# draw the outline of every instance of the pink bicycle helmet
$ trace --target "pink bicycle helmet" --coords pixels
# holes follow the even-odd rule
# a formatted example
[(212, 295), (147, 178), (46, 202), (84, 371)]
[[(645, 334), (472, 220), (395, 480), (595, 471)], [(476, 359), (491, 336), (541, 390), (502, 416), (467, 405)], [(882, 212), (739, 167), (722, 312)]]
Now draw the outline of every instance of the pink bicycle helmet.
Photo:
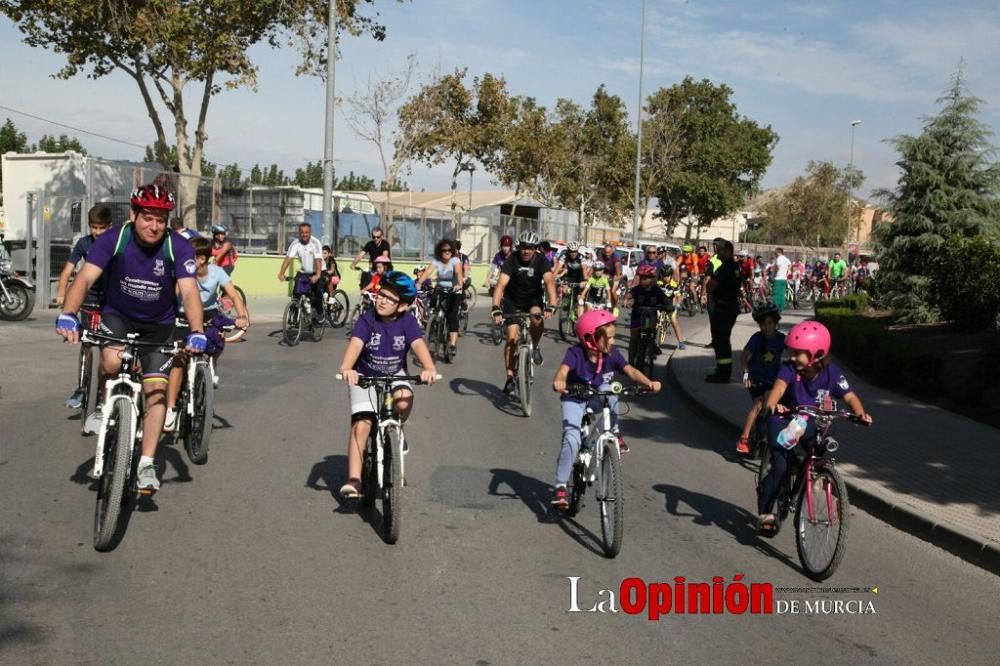
[(594, 340), (594, 336), (597, 329), (608, 324), (616, 321), (614, 314), (606, 310), (600, 309), (596, 309), (583, 313), (576, 324), (575, 331), (577, 338), (581, 341), (585, 348), (597, 351), (597, 347)]
[(791, 350), (808, 352), (810, 356), (809, 367), (829, 355), (831, 350), (832, 339), (829, 330), (822, 324), (813, 320), (805, 320), (792, 327), (786, 335), (786, 347)]

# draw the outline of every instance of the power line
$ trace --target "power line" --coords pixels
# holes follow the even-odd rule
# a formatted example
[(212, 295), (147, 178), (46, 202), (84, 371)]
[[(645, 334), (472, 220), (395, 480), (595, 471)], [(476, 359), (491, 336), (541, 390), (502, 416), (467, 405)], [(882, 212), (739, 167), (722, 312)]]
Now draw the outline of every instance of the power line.
[(135, 143), (79, 128), (45, 118), (29, 113), (2, 105), (0, 105), (1, 109), (47, 123), (62, 127), (77, 132), (86, 134), (110, 141), (142, 149), (146, 147)]
[[(109, 141), (126, 145), (145, 150), (148, 146), (138, 144), (125, 140), (112, 137), (66, 124), (13, 108), (4, 105), (0, 105), (0, 109), (71, 130), (77, 132), (93, 136)], [(229, 168), (231, 165), (216, 163), (205, 160), (205, 163), (209, 164), (219, 169)], [(342, 159), (338, 159), (334, 162), (348, 163), (367, 164), (359, 160)], [(237, 170), (242, 173), (252, 173), (252, 169), (243, 168), (236, 165)], [(267, 167), (263, 167), (262, 171), (265, 171)]]

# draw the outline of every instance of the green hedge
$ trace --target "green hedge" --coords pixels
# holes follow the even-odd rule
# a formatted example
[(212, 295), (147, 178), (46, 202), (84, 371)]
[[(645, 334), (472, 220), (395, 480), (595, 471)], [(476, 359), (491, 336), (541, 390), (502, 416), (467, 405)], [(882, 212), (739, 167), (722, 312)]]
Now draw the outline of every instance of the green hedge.
[(816, 317), (829, 328), (833, 339), (833, 354), (852, 370), (873, 383), (893, 389), (899, 389), (916, 397), (939, 397), (944, 384), (943, 360), (938, 350), (928, 348), (891, 330), (892, 318), (865, 316), (856, 302), (850, 306), (817, 307)]

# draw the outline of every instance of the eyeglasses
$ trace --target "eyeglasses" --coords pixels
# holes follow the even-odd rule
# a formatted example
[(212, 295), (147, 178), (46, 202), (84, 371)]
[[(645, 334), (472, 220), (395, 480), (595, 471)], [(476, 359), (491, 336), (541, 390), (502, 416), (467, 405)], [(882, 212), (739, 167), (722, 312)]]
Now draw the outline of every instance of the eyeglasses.
[(382, 290), (380, 290), (375, 294), (375, 298), (378, 299), (384, 300), (392, 304), (398, 304), (402, 301), (400, 299), (393, 296)]

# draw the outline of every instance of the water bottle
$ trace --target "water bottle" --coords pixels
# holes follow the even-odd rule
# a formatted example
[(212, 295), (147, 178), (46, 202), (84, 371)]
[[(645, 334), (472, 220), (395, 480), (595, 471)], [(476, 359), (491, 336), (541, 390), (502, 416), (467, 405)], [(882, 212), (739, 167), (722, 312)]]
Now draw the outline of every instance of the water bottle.
[(806, 416), (800, 414), (795, 416), (783, 430), (778, 434), (777, 441), (780, 446), (786, 449), (792, 449), (797, 443), (799, 439), (806, 430), (807, 424), (807, 420)]

